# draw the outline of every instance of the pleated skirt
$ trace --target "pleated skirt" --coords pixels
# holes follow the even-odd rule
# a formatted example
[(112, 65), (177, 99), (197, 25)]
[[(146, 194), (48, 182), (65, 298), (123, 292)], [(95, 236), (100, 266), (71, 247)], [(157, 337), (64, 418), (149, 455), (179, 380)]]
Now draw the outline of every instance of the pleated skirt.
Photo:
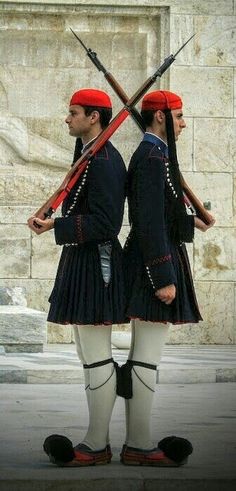
[(126, 316), (130, 319), (140, 319), (145, 321), (160, 322), (164, 322), (174, 324), (195, 323), (202, 320), (195, 293), (189, 261), (185, 243), (180, 246), (170, 245), (170, 250), (173, 264), (177, 279), (176, 290), (176, 298), (169, 306), (159, 300), (154, 294), (154, 290), (147, 275), (137, 240), (130, 238), (127, 242), (124, 249), (124, 266), (125, 278), (126, 300)]
[(75, 246), (64, 246), (62, 252), (53, 289), (49, 299), (50, 305), (48, 316), (48, 321), (61, 324), (94, 325), (98, 325), (102, 324), (107, 325), (128, 322), (125, 318), (125, 299), (122, 254), (122, 247), (117, 239), (113, 243), (111, 258), (111, 279), (108, 287), (104, 282), (101, 269), (99, 253), (97, 244), (86, 244)]

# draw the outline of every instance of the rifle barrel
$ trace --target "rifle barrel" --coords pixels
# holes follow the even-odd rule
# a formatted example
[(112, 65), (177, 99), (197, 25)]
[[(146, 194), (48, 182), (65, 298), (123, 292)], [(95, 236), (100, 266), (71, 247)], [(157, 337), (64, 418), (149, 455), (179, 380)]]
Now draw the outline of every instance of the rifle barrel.
[[(107, 81), (124, 104), (127, 104), (129, 100), (128, 96), (112, 74), (105, 69), (98, 58), (96, 53), (89, 48), (87, 48), (83, 42), (71, 28), (72, 32), (79, 41), (84, 48), (87, 54), (96, 67), (100, 70), (99, 67), (99, 63), (103, 68), (103, 72)], [(181, 172), (180, 173), (182, 186), (184, 193), (187, 197), (192, 203), (199, 217), (202, 218), (205, 223), (210, 224), (212, 221), (212, 216), (208, 212), (203, 206), (201, 202), (195, 195), (189, 187), (186, 182)], [(164, 60), (163, 64), (157, 70), (149, 80), (144, 83), (143, 87), (144, 92), (155, 82), (156, 78), (161, 76), (168, 67), (172, 64), (179, 53), (186, 45), (195, 35), (194, 33), (179, 49), (174, 55), (172, 54)], [(142, 117), (134, 106), (130, 106), (129, 109), (132, 117), (139, 128), (142, 132), (145, 132), (145, 125)], [(92, 52), (95, 58), (96, 55), (96, 63), (91, 54)]]
[[(61, 185), (58, 189), (36, 213), (36, 216), (40, 216), (42, 218), (52, 215), (63, 201), (77, 181), (80, 175), (88, 164), (92, 156), (99, 150), (122, 123), (130, 113), (135, 114), (133, 106), (136, 104), (155, 81), (158, 76), (161, 77), (164, 72), (168, 69), (175, 59), (173, 55), (170, 55), (157, 70), (152, 77), (149, 77), (143, 85), (137, 90), (133, 96), (129, 99), (123, 90), (121, 89), (120, 93), (124, 100), (126, 99), (125, 105), (117, 115), (101, 133), (91, 146), (77, 161), (67, 174)], [(85, 49), (88, 54), (88, 50), (71, 28), (71, 30), (76, 37), (80, 42)], [(180, 48), (183, 48), (191, 38)], [(96, 62), (91, 58), (94, 62), (97, 66)]]

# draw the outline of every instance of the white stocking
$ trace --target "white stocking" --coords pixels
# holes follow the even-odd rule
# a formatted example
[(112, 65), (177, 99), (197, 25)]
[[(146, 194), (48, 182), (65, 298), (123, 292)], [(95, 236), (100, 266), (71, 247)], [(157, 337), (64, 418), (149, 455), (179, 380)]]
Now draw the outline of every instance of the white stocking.
[[(93, 450), (99, 450), (104, 448), (108, 442), (109, 425), (116, 396), (116, 373), (113, 361), (105, 362), (112, 358), (111, 343), (111, 326), (77, 326), (74, 328), (75, 334), (75, 340), (79, 357), (84, 366), (85, 382), (88, 406), (89, 410), (89, 424), (87, 433), (82, 443), (83, 443)], [(101, 362), (101, 366), (90, 367), (91, 365), (96, 364)]]
[[(83, 365), (86, 363), (83, 357), (80, 339), (79, 334), (78, 328), (75, 324), (75, 326), (73, 326), (74, 335), (74, 339), (77, 352), (78, 356), (80, 360)], [(84, 376), (86, 399), (87, 398), (88, 411), (90, 411), (89, 398), (89, 393), (90, 395), (89, 388), (89, 382), (90, 384), (89, 377), (89, 370), (84, 370), (86, 369), (83, 370)]]
[[(156, 369), (133, 365), (132, 372), (133, 398), (126, 400), (126, 445), (142, 449), (152, 449), (154, 446), (151, 437), (151, 413), (156, 383)], [(168, 325), (158, 323), (146, 322), (136, 320), (132, 322), (132, 338), (129, 359), (134, 361), (156, 366), (159, 364), (164, 346), (168, 335)]]

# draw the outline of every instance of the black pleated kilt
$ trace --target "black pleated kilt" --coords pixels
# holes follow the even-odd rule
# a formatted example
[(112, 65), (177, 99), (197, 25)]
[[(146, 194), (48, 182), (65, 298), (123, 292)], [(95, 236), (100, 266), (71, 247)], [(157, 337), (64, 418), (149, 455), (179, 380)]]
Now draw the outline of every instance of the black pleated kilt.
[(122, 257), (122, 249), (118, 240), (113, 241), (111, 260), (111, 278), (109, 286), (105, 286), (101, 270), (97, 243), (91, 243), (75, 246), (64, 246), (62, 252), (53, 289), (49, 299), (50, 305), (48, 317), (48, 321), (61, 324), (94, 325), (105, 324), (107, 325), (115, 323), (117, 324), (125, 322), (125, 306), (124, 283)]
[(177, 279), (176, 292), (176, 298), (169, 306), (159, 300), (154, 294), (154, 290), (147, 275), (143, 261), (141, 252), (138, 245), (138, 241), (131, 235), (128, 239), (124, 249), (124, 264), (126, 295), (126, 314), (129, 319), (141, 319), (146, 321), (159, 322), (166, 322), (174, 324), (195, 323), (202, 319), (198, 306), (196, 297), (187, 253), (185, 243), (180, 246), (170, 245), (170, 250), (173, 264)]

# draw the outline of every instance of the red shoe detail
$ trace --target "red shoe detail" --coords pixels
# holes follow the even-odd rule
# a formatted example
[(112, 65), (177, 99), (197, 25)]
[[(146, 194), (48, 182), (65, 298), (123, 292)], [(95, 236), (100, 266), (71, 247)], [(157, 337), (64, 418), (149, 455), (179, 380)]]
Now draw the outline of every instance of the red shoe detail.
[(186, 462), (186, 459), (184, 462), (178, 463), (168, 458), (163, 451), (162, 452), (159, 448), (155, 448), (151, 450), (144, 450), (131, 447), (124, 445), (122, 451), (120, 455), (121, 457), (120, 461), (125, 465), (147, 466), (168, 467), (178, 467)]
[(107, 464), (111, 462), (112, 455), (110, 445), (106, 446), (104, 449), (100, 450), (94, 451), (90, 449), (85, 445), (81, 444), (74, 448), (74, 452), (75, 456), (73, 460), (63, 465), (65, 467), (76, 467), (89, 466)]

